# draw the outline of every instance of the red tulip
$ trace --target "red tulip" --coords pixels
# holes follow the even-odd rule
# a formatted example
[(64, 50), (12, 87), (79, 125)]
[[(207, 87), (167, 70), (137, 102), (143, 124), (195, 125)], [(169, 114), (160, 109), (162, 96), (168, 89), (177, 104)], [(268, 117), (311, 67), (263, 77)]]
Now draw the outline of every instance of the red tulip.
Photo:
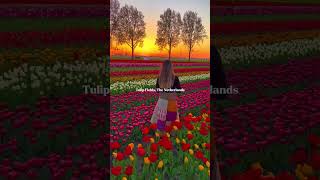
[(121, 161), (125, 158), (124, 157), (123, 153), (119, 152), (117, 154), (117, 158), (115, 158), (119, 161)]
[(141, 147), (140, 146), (137, 150), (137, 154), (142, 157), (145, 155), (146, 151)]
[(120, 166), (115, 166), (111, 168), (111, 173), (116, 176), (118, 176), (122, 173), (121, 172), (122, 167)]
[(125, 174), (129, 176), (132, 175), (133, 171), (133, 167), (129, 165), (129, 166), (126, 167)]
[(194, 135), (193, 137), (193, 134), (187, 134), (187, 138), (190, 140), (193, 139)]
[(132, 154), (132, 150), (130, 146), (127, 146), (124, 151), (124, 153), (127, 157), (128, 156)]
[(182, 143), (182, 151), (186, 151), (189, 150), (191, 145), (187, 143)]
[(153, 153), (151, 153), (151, 155), (149, 157), (150, 162), (156, 162), (158, 159), (157, 155)]
[(204, 156), (202, 152), (200, 151), (196, 151), (195, 153), (195, 157), (199, 159), (202, 159)]
[(158, 144), (156, 143), (152, 143), (150, 147), (150, 150), (153, 152), (157, 152), (158, 148)]
[(142, 134), (145, 135), (147, 135), (149, 132), (150, 131), (148, 127), (144, 127), (142, 130)]
[(112, 142), (111, 145), (111, 149), (113, 150), (121, 148), (120, 147), (120, 146), (119, 142)]
[(157, 130), (157, 125), (158, 124), (154, 123), (150, 125), (150, 129), (155, 130), (153, 131)]

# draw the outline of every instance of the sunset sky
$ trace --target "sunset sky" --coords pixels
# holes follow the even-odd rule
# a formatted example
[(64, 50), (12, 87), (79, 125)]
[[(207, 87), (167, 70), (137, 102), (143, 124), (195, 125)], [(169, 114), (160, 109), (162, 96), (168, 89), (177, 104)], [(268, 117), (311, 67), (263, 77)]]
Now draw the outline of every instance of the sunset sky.
[[(160, 14), (163, 14), (166, 9), (170, 8), (176, 11), (180, 12), (182, 19), (185, 12), (189, 10), (197, 12), (200, 17), (202, 18), (202, 22), (206, 30), (208, 38), (204, 40), (202, 44), (195, 47), (191, 55), (192, 58), (210, 58), (210, 0), (119, 0), (121, 8), (126, 4), (135, 6), (138, 10), (142, 12), (144, 16), (144, 20), (146, 24), (146, 37), (144, 40), (144, 45), (142, 48), (138, 46), (135, 50), (135, 56), (150, 56), (167, 57), (168, 55), (167, 50), (160, 51), (155, 44), (157, 28), (157, 22), (160, 18)], [(188, 58), (188, 53), (187, 48), (181, 43), (177, 47), (172, 50), (172, 57), (181, 58)], [(129, 47), (125, 45), (117, 46), (117, 51), (115, 48), (111, 48), (111, 55), (126, 55), (124, 54), (131, 55), (131, 51)]]

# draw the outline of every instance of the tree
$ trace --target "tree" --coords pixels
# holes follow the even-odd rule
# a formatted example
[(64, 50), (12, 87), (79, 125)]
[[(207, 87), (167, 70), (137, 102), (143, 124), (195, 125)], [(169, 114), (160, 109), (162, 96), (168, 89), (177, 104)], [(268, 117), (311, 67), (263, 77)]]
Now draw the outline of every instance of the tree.
[(134, 51), (135, 49), (138, 45), (142, 47), (143, 45), (143, 39), (144, 39), (146, 35), (145, 28), (144, 16), (143, 16), (142, 12), (138, 11), (136, 7), (126, 5), (125, 6), (121, 8), (119, 13), (118, 16), (118, 29), (115, 35), (117, 40), (119, 44), (127, 44), (131, 49), (131, 58), (133, 61), (134, 55)]
[(202, 21), (200, 17), (199, 18), (196, 12), (188, 11), (184, 14), (183, 20), (182, 31), (182, 39), (183, 43), (187, 46), (189, 53), (189, 62), (191, 58), (191, 53), (195, 45), (198, 44), (203, 41), (204, 38), (207, 38), (206, 32), (204, 26), (202, 25)]
[(110, 3), (110, 32), (113, 36), (115, 34), (118, 28), (118, 16), (120, 8), (120, 4), (118, 0), (111, 0)]
[(168, 8), (161, 16), (160, 14), (160, 19), (157, 23), (157, 32), (156, 45), (158, 45), (160, 50), (164, 49), (168, 50), (169, 58), (170, 61), (171, 57), (171, 50), (179, 44), (180, 38), (182, 21), (181, 20), (181, 16), (179, 12), (175, 12), (175, 11)]

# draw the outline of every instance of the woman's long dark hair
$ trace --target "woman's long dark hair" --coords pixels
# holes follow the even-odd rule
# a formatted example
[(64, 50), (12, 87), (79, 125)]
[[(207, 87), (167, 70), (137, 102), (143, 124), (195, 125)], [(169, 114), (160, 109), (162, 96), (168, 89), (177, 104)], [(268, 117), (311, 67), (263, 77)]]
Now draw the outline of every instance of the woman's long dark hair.
[(173, 85), (174, 81), (174, 77), (175, 77), (173, 66), (170, 60), (165, 60), (162, 65), (160, 70), (159, 79), (159, 87), (162, 88), (169, 88)]

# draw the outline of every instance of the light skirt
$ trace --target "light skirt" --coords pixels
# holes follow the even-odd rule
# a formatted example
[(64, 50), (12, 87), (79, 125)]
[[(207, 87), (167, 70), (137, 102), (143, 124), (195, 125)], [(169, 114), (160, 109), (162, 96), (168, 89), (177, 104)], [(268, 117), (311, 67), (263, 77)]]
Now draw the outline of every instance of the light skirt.
[(159, 130), (164, 130), (165, 128), (166, 122), (172, 122), (176, 120), (179, 120), (179, 115), (177, 105), (177, 101), (175, 100), (168, 100), (160, 98), (159, 98), (155, 108), (151, 119), (151, 123), (157, 123), (157, 126)]

